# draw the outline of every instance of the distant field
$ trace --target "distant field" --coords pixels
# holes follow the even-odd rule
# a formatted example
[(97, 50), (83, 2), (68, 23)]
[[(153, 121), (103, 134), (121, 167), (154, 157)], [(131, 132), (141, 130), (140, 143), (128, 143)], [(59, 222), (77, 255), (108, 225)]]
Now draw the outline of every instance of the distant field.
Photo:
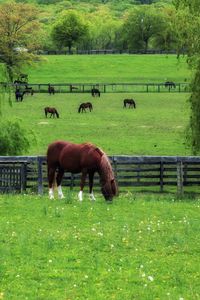
[(70, 55), (59, 55), (51, 56), (40, 56), (44, 61), (41, 63), (35, 64), (35, 66), (24, 70), (29, 76), (29, 82), (32, 83), (112, 83), (121, 82), (152, 83), (150, 82), (161, 83), (168, 80), (176, 82), (190, 82), (190, 73), (187, 67), (186, 58), (181, 57), (178, 61), (175, 55)]
[[(58, 94), (51, 96), (47, 94), (36, 94), (33, 96), (26, 96), (23, 102), (14, 102), (12, 107), (4, 107), (4, 114), (7, 118), (20, 120), (23, 127), (34, 132), (37, 138), (37, 142), (30, 137), (32, 145), (29, 154), (40, 155), (46, 154), (47, 145), (53, 141), (60, 139), (72, 141), (78, 143), (88, 141), (92, 142), (103, 148), (110, 155), (118, 155), (122, 154), (133, 155), (190, 155), (190, 149), (185, 148), (185, 128), (188, 122), (189, 114), (187, 100), (188, 94), (169, 93), (131, 94), (102, 94), (100, 98), (94, 98), (89, 94)], [(55, 106), (58, 110), (61, 118), (57, 119), (44, 118), (44, 106)], [(94, 109), (91, 113), (78, 113), (78, 108), (81, 102), (87, 101), (92, 101)], [(128, 97), (133, 97), (137, 105), (137, 109), (123, 109), (123, 99)]]

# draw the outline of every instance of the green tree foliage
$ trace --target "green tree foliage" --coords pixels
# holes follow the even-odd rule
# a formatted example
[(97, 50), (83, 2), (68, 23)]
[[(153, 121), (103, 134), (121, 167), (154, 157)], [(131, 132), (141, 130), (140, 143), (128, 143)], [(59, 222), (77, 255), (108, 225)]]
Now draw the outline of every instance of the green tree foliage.
[(153, 44), (156, 49), (167, 50), (173, 50), (177, 48), (177, 33), (174, 25), (176, 17), (176, 12), (174, 8), (172, 7), (163, 7), (165, 8), (161, 9), (160, 15), (162, 19), (162, 27), (160, 31), (158, 31), (154, 38)]
[(73, 45), (74, 45), (82, 40), (88, 33), (88, 27), (86, 23), (84, 21), (82, 17), (78, 12), (72, 11), (66, 11), (56, 23), (53, 27), (52, 32), (52, 38), (55, 43), (59, 48), (68, 47), (69, 51), (70, 52)]
[(199, 153), (200, 151), (200, 0), (183, 0), (181, 1), (177, 0), (173, 2), (178, 11), (177, 13), (176, 28), (177, 33), (179, 40), (179, 50), (184, 49), (188, 56), (188, 63), (190, 67), (194, 69), (194, 74), (191, 83), (191, 90), (192, 90), (190, 98), (189, 98), (191, 110), (189, 125), (189, 131), (188, 138), (194, 154)]
[(90, 48), (93, 49), (110, 49), (115, 48), (117, 37), (118, 32), (121, 25), (121, 21), (116, 19), (112, 14), (110, 10), (107, 8), (102, 7), (102, 8), (98, 10), (90, 16), (89, 20), (90, 42)]
[(163, 19), (156, 9), (152, 7), (152, 8), (145, 6), (140, 6), (142, 7), (137, 7), (130, 13), (128, 15), (124, 23), (123, 29), (125, 40), (126, 38), (128, 48), (131, 50), (136, 49), (143, 49), (145, 53), (149, 47), (149, 43), (151, 39), (161, 32), (165, 24), (164, 25)]
[(33, 60), (35, 56), (32, 53), (37, 47), (39, 43), (39, 32), (38, 11), (33, 5), (22, 3), (17, 3), (11, 1), (0, 5), (0, 62), (5, 64), (9, 79), (12, 83), (14, 74), (19, 73), (24, 64), (28, 63)]
[(20, 155), (22, 154), (29, 149), (30, 146), (26, 133), (17, 121), (13, 122), (8, 121), (6, 122), (0, 123), (0, 129), (1, 127), (0, 134), (0, 142), (1, 140), (0, 147), (0, 155)]

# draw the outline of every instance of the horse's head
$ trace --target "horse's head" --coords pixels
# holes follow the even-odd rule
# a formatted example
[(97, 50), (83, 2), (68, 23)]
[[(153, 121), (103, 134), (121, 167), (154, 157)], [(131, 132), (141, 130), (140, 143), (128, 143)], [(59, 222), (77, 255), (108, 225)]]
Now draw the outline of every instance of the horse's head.
[(104, 197), (106, 201), (112, 201), (113, 197), (117, 195), (118, 194), (118, 190), (116, 182), (114, 178), (108, 181), (102, 186), (101, 190)]

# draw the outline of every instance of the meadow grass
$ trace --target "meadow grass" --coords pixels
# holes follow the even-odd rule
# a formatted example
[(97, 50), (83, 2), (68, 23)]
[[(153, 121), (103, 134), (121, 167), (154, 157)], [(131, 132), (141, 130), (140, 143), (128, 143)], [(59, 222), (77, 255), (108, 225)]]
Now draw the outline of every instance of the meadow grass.
[(119, 197), (110, 205), (106, 204), (101, 196), (97, 194), (97, 201), (92, 204), (86, 196), (82, 204), (77, 201), (77, 195), (69, 192), (66, 199), (61, 201), (51, 201), (46, 197), (42, 197), (31, 195), (0, 195), (0, 202), (0, 298), (8, 300), (12, 299), (49, 300), (88, 300), (122, 299), (153, 300), (157, 299), (166, 300), (184, 299), (191, 300), (196, 300), (200, 298), (199, 241), (200, 236), (199, 227), (199, 218), (200, 200), (183, 199), (179, 201), (171, 195), (134, 194), (128, 193)]
[(43, 62), (38, 63), (24, 70), (29, 76), (29, 83), (121, 83), (125, 82), (130, 83), (162, 83), (168, 80), (176, 82), (190, 82), (191, 73), (188, 69), (185, 57), (176, 58), (176, 55), (70, 55), (52, 55), (48, 56), (41, 56)]
[[(29, 153), (21, 153), (27, 155), (45, 155), (48, 144), (55, 140), (66, 140), (78, 143), (89, 141), (99, 146), (110, 155), (191, 155), (190, 149), (185, 146), (185, 129), (189, 119), (189, 112), (187, 100), (188, 94), (153, 93), (145, 94), (102, 94), (100, 98), (94, 98), (89, 94), (58, 94), (51, 96), (44, 94), (36, 94), (33, 96), (25, 96), (23, 103), (13, 101), (12, 107), (5, 105), (3, 114), (9, 119), (18, 119), (26, 130), (35, 133), (36, 141), (31, 134), (30, 139), (31, 147)], [(45, 118), (44, 111), (45, 106), (55, 106), (60, 114), (60, 119)], [(81, 102), (87, 102), (89, 101), (93, 102), (93, 111), (85, 113), (78, 113), (78, 108)], [(136, 100), (137, 109), (123, 108), (123, 99), (132, 97)]]

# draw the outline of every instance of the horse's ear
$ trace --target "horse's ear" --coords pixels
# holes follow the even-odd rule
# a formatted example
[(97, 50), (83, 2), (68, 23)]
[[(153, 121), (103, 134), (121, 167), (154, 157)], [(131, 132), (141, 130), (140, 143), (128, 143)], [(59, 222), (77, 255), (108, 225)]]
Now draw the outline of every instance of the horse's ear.
[(118, 195), (118, 190), (115, 179), (112, 179), (111, 182), (111, 186), (113, 194), (113, 195), (117, 196), (115, 195)]

